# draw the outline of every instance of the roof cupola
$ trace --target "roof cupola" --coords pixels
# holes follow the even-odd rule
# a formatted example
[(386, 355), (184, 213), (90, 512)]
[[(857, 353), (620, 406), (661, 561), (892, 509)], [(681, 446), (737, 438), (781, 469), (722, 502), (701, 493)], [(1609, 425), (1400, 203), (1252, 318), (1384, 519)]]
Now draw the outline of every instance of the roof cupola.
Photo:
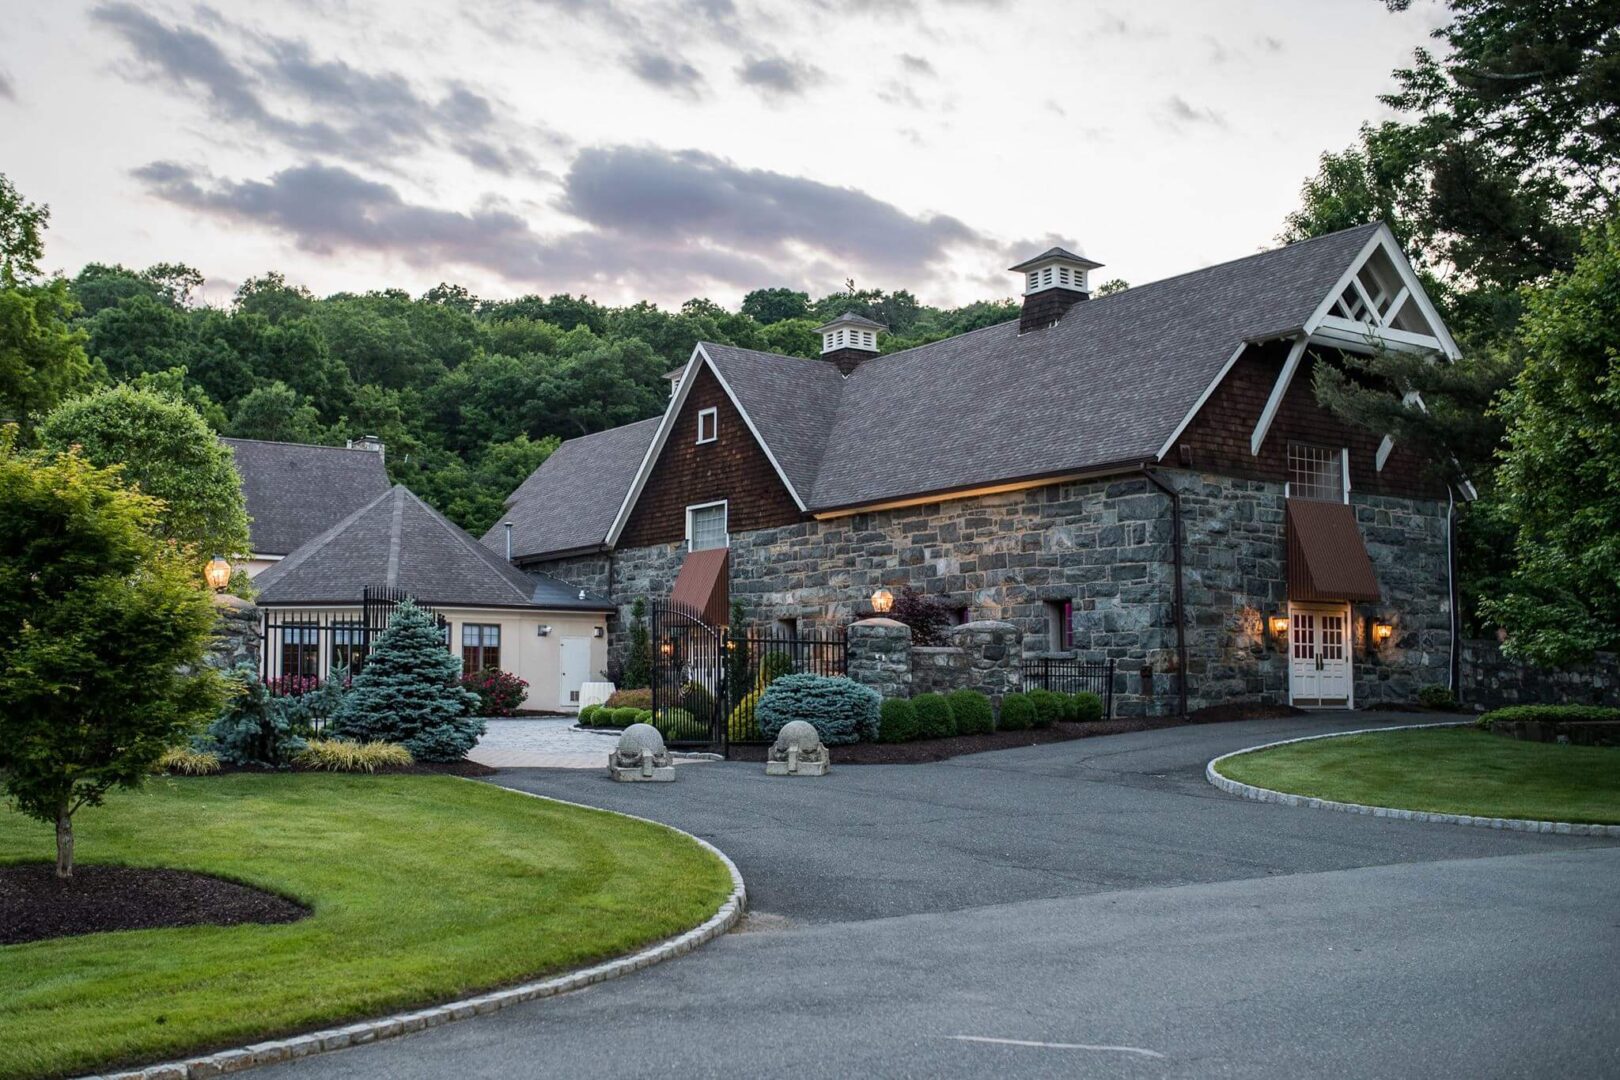
[(1008, 269), (1025, 275), (1024, 298), (1020, 321), (1020, 333), (1043, 329), (1058, 322), (1071, 305), (1090, 297), (1088, 272), (1103, 265), (1060, 247), (1054, 247)]
[(822, 335), (821, 358), (835, 364), (847, 376), (862, 362), (879, 355), (876, 341), (878, 333), (886, 331), (887, 326), (848, 311), (816, 330)]

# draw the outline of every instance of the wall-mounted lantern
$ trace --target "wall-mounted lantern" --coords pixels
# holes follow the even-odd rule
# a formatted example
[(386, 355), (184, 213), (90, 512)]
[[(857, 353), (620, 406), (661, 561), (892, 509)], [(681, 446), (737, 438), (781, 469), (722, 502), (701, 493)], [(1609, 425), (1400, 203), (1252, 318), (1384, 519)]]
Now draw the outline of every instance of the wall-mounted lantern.
[(550, 625), (546, 624), (542, 624), (537, 627), (537, 633), (539, 637), (546, 637), (550, 635), (552, 629)]
[(208, 585), (217, 592), (221, 592), (228, 587), (231, 575), (231, 565), (220, 555), (216, 554), (206, 565), (204, 571), (205, 579)]
[(601, 626), (595, 626), (593, 636), (596, 638), (603, 638), (605, 635), (605, 628)]
[(1284, 638), (1288, 632), (1290, 623), (1289, 616), (1285, 614), (1275, 614), (1269, 618), (1270, 629), (1273, 635), (1280, 640)]
[(665, 640), (659, 644), (660, 653), (664, 656), (667, 657), (673, 656), (674, 648), (673, 642), (669, 640)]
[(880, 615), (886, 614), (892, 610), (894, 599), (892, 592), (885, 588), (880, 587), (872, 594), (871, 599), (873, 610)]
[(1395, 629), (1390, 622), (1379, 620), (1372, 623), (1372, 638), (1375, 647), (1381, 647), (1390, 641)]

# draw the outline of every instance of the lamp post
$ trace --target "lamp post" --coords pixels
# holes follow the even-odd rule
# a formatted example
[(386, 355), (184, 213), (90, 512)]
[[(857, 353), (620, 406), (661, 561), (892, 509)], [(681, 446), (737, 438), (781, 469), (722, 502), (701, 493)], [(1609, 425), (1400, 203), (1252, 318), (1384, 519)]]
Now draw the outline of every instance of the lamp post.
[(216, 592), (222, 592), (228, 587), (231, 575), (231, 565), (220, 555), (216, 553), (204, 568), (204, 576), (209, 586)]

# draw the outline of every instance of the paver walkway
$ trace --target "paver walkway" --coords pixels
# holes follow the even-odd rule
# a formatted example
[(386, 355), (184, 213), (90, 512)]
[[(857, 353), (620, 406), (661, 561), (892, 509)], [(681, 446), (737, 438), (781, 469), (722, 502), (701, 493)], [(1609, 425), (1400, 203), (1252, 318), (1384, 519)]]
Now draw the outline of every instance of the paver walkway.
[[(605, 771), (608, 757), (617, 744), (618, 734), (580, 730), (572, 717), (560, 718), (493, 718), (488, 720), (486, 733), (468, 756), (471, 760), (496, 768), (537, 768)], [(678, 766), (706, 759), (676, 756), (674, 760)]]

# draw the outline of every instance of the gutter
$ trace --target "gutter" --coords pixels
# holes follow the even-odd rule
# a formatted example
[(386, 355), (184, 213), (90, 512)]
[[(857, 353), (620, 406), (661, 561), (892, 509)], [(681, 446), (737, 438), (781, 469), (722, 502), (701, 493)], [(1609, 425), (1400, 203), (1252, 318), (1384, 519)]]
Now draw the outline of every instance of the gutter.
[(1143, 462), (1139, 472), (1148, 482), (1169, 498), (1172, 512), (1172, 536), (1174, 579), (1174, 597), (1173, 604), (1176, 627), (1179, 715), (1184, 718), (1188, 715), (1187, 665), (1188, 661), (1185, 626), (1182, 507), (1180, 493), (1161, 478)]

